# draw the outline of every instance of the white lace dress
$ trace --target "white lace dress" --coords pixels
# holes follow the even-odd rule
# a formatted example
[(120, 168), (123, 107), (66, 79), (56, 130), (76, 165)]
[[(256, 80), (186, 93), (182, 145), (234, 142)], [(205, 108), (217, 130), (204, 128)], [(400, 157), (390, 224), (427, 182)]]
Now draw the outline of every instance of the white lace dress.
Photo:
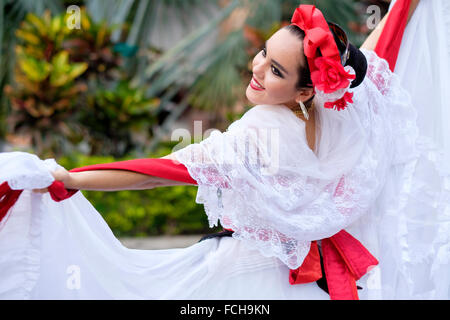
[(12, 188), (25, 190), (0, 227), (0, 298), (5, 299), (330, 299), (315, 283), (292, 285), (288, 282), (289, 270), (299, 267), (309, 250), (311, 241), (328, 237), (343, 229), (355, 236), (379, 260), (380, 264), (356, 283), (364, 289), (358, 291), (360, 299), (448, 299), (450, 276), (448, 175), (440, 173), (439, 157), (435, 157), (430, 145), (424, 148), (417, 124), (417, 112), (408, 93), (401, 86), (399, 77), (389, 71), (386, 61), (378, 58), (374, 52), (364, 51), (369, 64), (366, 80), (354, 90), (354, 102), (344, 111), (316, 109), (316, 150), (308, 149), (305, 133), (305, 124), (285, 106), (257, 105), (222, 133), (216, 131), (199, 144), (193, 144), (175, 152), (176, 158), (185, 165), (198, 184), (197, 202), (203, 203), (211, 225), (220, 221), (223, 226), (235, 230), (233, 237), (208, 239), (186, 248), (159, 250), (135, 250), (124, 247), (114, 236), (102, 217), (80, 192), (61, 202), (54, 202), (48, 194), (33, 193), (30, 189), (46, 187), (54, 180), (49, 172), (58, 165), (52, 160), (41, 160), (34, 155), (18, 152), (0, 154), (0, 182), (7, 181)]

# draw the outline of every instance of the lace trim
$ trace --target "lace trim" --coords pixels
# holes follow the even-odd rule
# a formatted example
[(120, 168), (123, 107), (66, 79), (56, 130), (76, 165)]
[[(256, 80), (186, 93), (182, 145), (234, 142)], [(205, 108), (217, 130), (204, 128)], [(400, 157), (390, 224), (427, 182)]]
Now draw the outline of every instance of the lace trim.
[[(418, 111), (412, 105), (412, 98), (408, 91), (402, 87), (400, 77), (396, 74), (390, 71), (388, 62), (384, 59), (379, 57), (375, 52), (364, 49), (360, 49), (366, 57), (368, 61), (368, 69), (366, 75), (383, 95), (387, 98), (385, 103), (390, 103), (395, 104), (395, 112), (390, 110), (385, 110), (390, 113), (384, 116), (389, 117), (388, 121), (391, 125), (391, 131), (394, 138), (394, 153), (393, 164), (398, 164), (418, 157), (418, 153), (416, 147), (416, 141), (419, 135), (419, 130), (417, 124)], [(376, 111), (381, 112), (381, 110)]]
[[(417, 109), (404, 107), (395, 112), (391, 118), (392, 124), (392, 132), (395, 136), (395, 146), (394, 169), (390, 172), (396, 176), (396, 187), (399, 193), (391, 196), (383, 213), (385, 221), (389, 221), (390, 226), (398, 231), (393, 235), (387, 235), (386, 239), (382, 237), (381, 241), (389, 242), (390, 249), (397, 257), (388, 259), (394, 259), (397, 268), (407, 283), (410, 297), (427, 298), (448, 296), (448, 288), (442, 288), (442, 273), (450, 267), (450, 175), (446, 170), (444, 154), (431, 139), (420, 135), (417, 125)], [(395, 92), (396, 88), (401, 88), (399, 76), (393, 73), (391, 77), (386, 77), (387, 62), (381, 58), (381, 63), (375, 66), (371, 65), (368, 71), (368, 76), (382, 93), (391, 99), (402, 96), (407, 97), (407, 103), (399, 104), (404, 106), (412, 104), (409, 93), (399, 95)], [(428, 285), (430, 292), (418, 291), (421, 285), (416, 282), (419, 273), (430, 277), (430, 282), (434, 281), (434, 285)], [(450, 3), (445, 2), (444, 16), (447, 20), (445, 25), (450, 26)], [(370, 62), (377, 53), (362, 50)], [(426, 233), (428, 238), (423, 238)], [(380, 230), (381, 236), (384, 231)], [(429, 273), (425, 275), (426, 269)]]

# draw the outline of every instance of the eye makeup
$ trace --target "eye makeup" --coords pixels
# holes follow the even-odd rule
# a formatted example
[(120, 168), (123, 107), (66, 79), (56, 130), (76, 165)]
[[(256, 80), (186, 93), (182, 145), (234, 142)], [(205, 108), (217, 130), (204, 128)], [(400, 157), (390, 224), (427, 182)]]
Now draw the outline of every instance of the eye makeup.
[[(271, 63), (273, 64), (271, 67), (273, 73), (277, 76), (284, 78), (283, 74), (282, 73), (279, 69), (287, 74), (289, 73), (283, 68), (281, 64), (280, 64), (276, 61), (272, 59), (271, 58)], [(266, 47), (267, 46), (263, 47), (262, 52), (263, 57), (266, 57), (267, 53), (267, 51)]]

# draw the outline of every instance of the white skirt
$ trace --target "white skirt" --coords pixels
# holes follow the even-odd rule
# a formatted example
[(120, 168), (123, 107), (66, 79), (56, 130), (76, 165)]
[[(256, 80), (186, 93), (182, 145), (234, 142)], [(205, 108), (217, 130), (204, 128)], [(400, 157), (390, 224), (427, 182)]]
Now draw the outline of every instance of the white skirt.
[(277, 259), (264, 257), (258, 251), (247, 248), (239, 241), (230, 237), (215, 238), (204, 240), (189, 247), (163, 250), (137, 250), (124, 247), (114, 235), (101, 216), (80, 191), (69, 199), (57, 203), (48, 195), (25, 190), (11, 210), (7, 221), (0, 233), (0, 299), (264, 299), (329, 299), (329, 295), (313, 283), (297, 285), (289, 285), (289, 268)]
[[(7, 181), (12, 188), (24, 190), (0, 225), (0, 299), (225, 299), (267, 300), (290, 299), (329, 299), (329, 295), (315, 283), (293, 285), (289, 284), (289, 268), (276, 257), (265, 257), (256, 249), (249, 247), (239, 240), (229, 237), (206, 239), (189, 247), (163, 250), (139, 250), (126, 248), (114, 235), (102, 217), (80, 191), (62, 202), (56, 202), (47, 194), (36, 193), (31, 190), (48, 186), (50, 173), (58, 165), (52, 160), (43, 161), (34, 155), (20, 152), (0, 153), (0, 181)], [(445, 251), (449, 244), (446, 228), (448, 224), (438, 207), (432, 212), (434, 202), (419, 197), (426, 185), (431, 186), (436, 179), (426, 180), (430, 170), (416, 171), (421, 168), (415, 161), (412, 167), (402, 165), (391, 172), (384, 191), (371, 211), (346, 229), (362, 243), (379, 261), (378, 265), (356, 282), (363, 289), (358, 291), (359, 299), (448, 299), (449, 282), (448, 255)], [(428, 227), (409, 218), (424, 215), (442, 221)], [(412, 177), (419, 188), (411, 188), (411, 181), (402, 176)], [(400, 183), (402, 193), (396, 195)]]

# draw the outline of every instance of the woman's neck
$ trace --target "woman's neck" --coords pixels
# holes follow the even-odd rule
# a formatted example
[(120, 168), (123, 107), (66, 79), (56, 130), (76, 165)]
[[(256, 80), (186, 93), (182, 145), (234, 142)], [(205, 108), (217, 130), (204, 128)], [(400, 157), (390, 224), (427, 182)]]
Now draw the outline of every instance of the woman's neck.
[(315, 148), (315, 121), (316, 113), (313, 107), (308, 110), (308, 117), (310, 119), (306, 119), (302, 112), (297, 112), (302, 109), (298, 106), (297, 108), (290, 108), (296, 115), (299, 118), (304, 121), (305, 125), (305, 132), (307, 140), (308, 145), (313, 152), (314, 152)]

